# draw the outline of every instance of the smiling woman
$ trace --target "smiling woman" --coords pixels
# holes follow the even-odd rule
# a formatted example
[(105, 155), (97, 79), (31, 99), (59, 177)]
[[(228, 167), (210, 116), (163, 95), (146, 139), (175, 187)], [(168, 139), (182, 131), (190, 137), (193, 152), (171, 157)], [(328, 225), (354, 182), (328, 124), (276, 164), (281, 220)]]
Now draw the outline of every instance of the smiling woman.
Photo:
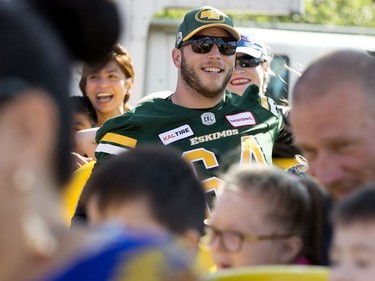
[(98, 126), (101, 126), (107, 119), (117, 116), (127, 111), (131, 108), (127, 103), (129, 99), (134, 80), (134, 72), (132, 60), (129, 54), (125, 48), (118, 44), (117, 44), (107, 56), (101, 60), (93, 64), (84, 64), (82, 70), (82, 75), (79, 84), (80, 89), (85, 97), (86, 95), (90, 100), (96, 111), (98, 119)]
[(241, 34), (241, 39), (238, 44), (236, 52), (236, 61), (234, 71), (227, 87), (229, 91), (242, 95), (248, 86), (254, 84), (258, 86), (261, 96), (265, 95), (267, 87), (270, 77), (273, 73), (270, 67), (270, 64), (273, 58), (273, 53), (269, 46), (267, 45), (253, 34)]
[[(108, 54), (101, 59), (89, 64), (85, 63), (82, 68), (82, 74), (79, 83), (79, 87), (84, 97), (87, 96), (96, 112), (97, 120), (97, 127), (101, 126), (109, 119), (127, 112), (130, 108), (128, 102), (134, 83), (134, 72), (132, 60), (129, 54), (125, 48), (117, 43)], [(95, 159), (94, 154), (97, 145), (95, 141), (95, 135), (98, 128), (96, 128), (82, 130), (76, 133), (74, 140), (77, 145), (74, 152), (89, 158), (82, 158), (76, 155), (76, 167), (86, 164), (90, 159)]]

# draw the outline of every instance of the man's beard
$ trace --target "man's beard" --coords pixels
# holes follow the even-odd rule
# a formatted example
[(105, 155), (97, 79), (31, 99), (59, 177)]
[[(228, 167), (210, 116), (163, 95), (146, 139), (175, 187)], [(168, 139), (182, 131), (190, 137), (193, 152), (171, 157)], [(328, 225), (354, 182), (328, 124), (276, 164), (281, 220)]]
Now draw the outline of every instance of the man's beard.
[(181, 68), (180, 70), (182, 78), (188, 85), (198, 93), (205, 97), (210, 98), (215, 98), (222, 94), (226, 87), (231, 77), (233, 70), (232, 68), (231, 68), (223, 82), (222, 85), (216, 88), (210, 88), (205, 85), (204, 84), (197, 74), (193, 68), (189, 66), (187, 62), (183, 53), (182, 51), (181, 58)]

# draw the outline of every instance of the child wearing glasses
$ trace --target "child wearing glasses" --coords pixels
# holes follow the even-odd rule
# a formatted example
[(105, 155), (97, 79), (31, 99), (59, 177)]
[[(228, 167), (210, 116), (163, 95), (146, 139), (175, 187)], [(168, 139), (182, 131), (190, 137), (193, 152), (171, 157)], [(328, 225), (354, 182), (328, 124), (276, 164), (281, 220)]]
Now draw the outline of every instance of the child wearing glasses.
[(252, 165), (250, 166), (232, 166), (224, 177), (225, 183), (222, 190), (217, 199), (211, 218), (206, 220), (207, 230), (206, 240), (214, 262), (218, 269), (248, 266), (262, 265), (299, 264), (322, 265), (322, 226), (324, 194), (318, 185), (311, 179), (306, 178), (302, 179), (287, 173), (277, 168), (265, 165)]
[(363, 186), (355, 194), (351, 195), (340, 202), (335, 207), (333, 214), (334, 236), (330, 254), (331, 260), (331, 272), (330, 281), (343, 281), (347, 280), (360, 281), (365, 281), (374, 280), (375, 272), (375, 242), (374, 238), (375, 232), (375, 184), (371, 183)]

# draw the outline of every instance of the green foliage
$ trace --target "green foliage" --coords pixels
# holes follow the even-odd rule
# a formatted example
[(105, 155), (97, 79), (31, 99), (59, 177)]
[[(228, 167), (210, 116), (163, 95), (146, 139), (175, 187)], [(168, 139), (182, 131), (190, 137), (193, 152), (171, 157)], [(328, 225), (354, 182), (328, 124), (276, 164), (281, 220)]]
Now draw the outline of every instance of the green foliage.
[(375, 27), (375, 3), (371, 0), (305, 0), (306, 13), (301, 18), (300, 22), (306, 23), (321, 24), (356, 26), (360, 26)]
[[(305, 13), (302, 15), (280, 16), (269, 16), (240, 13), (227, 13), (236, 21), (253, 21), (259, 23), (279, 22), (290, 23), (302, 23), (327, 25), (344, 26), (352, 26), (375, 27), (375, 0), (305, 0)], [(188, 10), (166, 9), (155, 15), (156, 18), (164, 18), (181, 19)]]
[(188, 12), (188, 10), (182, 9), (165, 9), (159, 12), (154, 15), (154, 18), (161, 19), (165, 18), (172, 19), (182, 19), (184, 15)]

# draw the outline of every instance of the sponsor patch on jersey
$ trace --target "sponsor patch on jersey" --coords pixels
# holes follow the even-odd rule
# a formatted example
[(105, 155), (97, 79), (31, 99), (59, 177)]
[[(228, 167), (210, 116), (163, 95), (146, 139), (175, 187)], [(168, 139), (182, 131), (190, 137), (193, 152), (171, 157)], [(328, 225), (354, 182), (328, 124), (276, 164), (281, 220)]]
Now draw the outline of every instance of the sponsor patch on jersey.
[(164, 145), (168, 145), (169, 144), (188, 137), (194, 135), (194, 134), (190, 126), (186, 124), (187, 125), (184, 125), (166, 132), (159, 134), (159, 137)]
[(202, 124), (203, 123), (205, 125), (211, 125), (215, 123), (216, 123), (216, 119), (214, 114), (210, 112), (207, 112), (201, 115)]
[(239, 114), (227, 115), (225, 116), (229, 123), (234, 127), (240, 127), (244, 126), (255, 125), (256, 123), (256, 121), (252, 113), (248, 111), (247, 112), (237, 113)]

